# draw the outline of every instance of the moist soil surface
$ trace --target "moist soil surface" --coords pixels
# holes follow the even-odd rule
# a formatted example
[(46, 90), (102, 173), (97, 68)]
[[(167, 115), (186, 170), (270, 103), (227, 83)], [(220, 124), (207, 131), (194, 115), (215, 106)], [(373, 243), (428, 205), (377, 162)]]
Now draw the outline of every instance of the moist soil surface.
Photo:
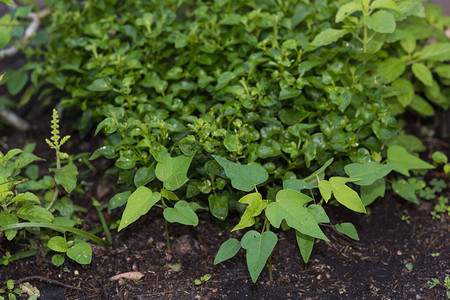
[[(387, 191), (386, 196), (372, 204), (367, 215), (357, 214), (340, 207), (326, 207), (332, 223), (352, 222), (358, 230), (360, 241), (354, 241), (326, 227), (322, 228), (331, 242), (316, 241), (309, 263), (305, 264), (300, 255), (294, 234), (290, 231), (277, 233), (279, 240), (273, 253), (273, 282), (269, 282), (269, 273), (266, 267), (262, 272), (257, 283), (252, 283), (246, 265), (245, 254), (242, 249), (234, 258), (217, 265), (213, 264), (214, 258), (221, 244), (231, 237), (241, 239), (242, 231), (230, 232), (231, 228), (238, 223), (238, 215), (229, 216), (226, 224), (215, 221), (207, 211), (199, 214), (200, 223), (197, 227), (169, 224), (169, 234), (173, 250), (167, 252), (164, 224), (161, 211), (154, 209), (121, 232), (112, 229), (113, 246), (109, 249), (92, 244), (94, 254), (91, 265), (81, 266), (68, 259), (61, 268), (52, 266), (50, 253), (19, 260), (0, 267), (0, 283), (4, 289), (6, 279), (14, 279), (16, 283), (28, 281), (40, 290), (42, 299), (446, 299), (446, 289), (441, 285), (429, 290), (427, 284), (433, 277), (443, 282), (445, 277), (450, 275), (450, 217), (444, 215), (440, 220), (432, 219), (430, 214), (437, 200), (420, 200), (421, 205), (415, 205), (399, 198), (391, 191)], [(94, 196), (105, 204), (118, 191), (113, 178), (103, 178), (104, 173), (111, 165), (111, 161), (98, 159), (93, 162), (94, 169), (83, 178), (85, 194), (75, 203), (88, 209), (88, 213), (80, 216), (84, 218), (83, 229), (88, 230), (100, 226), (98, 215), (90, 200)], [(34, 153), (50, 162), (54, 161), (53, 154), (43, 140), (49, 137), (50, 112), (44, 109), (30, 130), (23, 132), (7, 127), (0, 128), (0, 138), (10, 149), (24, 146), (26, 142), (37, 142), (37, 147)], [(101, 143), (101, 139), (93, 137), (78, 139), (75, 132), (68, 153), (93, 152)], [(11, 243), (2, 237), (0, 244), (0, 254), (20, 252), (22, 243)], [(429, 149), (443, 151), (450, 157), (449, 145), (441, 141), (431, 139), (426, 142)], [(141, 272), (144, 276), (136, 281), (125, 279), (111, 281), (111, 277), (124, 272)], [(442, 195), (450, 197), (448, 181), (440, 170), (429, 172), (426, 179), (441, 178), (446, 180), (447, 188)], [(209, 273), (212, 278), (200, 285), (195, 285), (193, 281)], [(108, 221), (120, 216), (120, 208), (109, 213), (104, 212)], [(71, 129), (63, 127), (63, 136)], [(70, 125), (70, 120), (63, 120), (63, 124)], [(431, 161), (430, 156), (423, 156), (426, 160)], [(2, 153), (8, 150), (0, 146)]]

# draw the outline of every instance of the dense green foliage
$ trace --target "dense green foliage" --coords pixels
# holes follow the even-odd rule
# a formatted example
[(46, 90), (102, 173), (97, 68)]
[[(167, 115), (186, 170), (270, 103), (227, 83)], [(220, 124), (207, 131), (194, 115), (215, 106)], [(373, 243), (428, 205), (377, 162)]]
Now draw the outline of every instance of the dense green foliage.
[[(245, 233), (240, 241), (232, 238), (222, 245), (215, 263), (229, 259), (244, 247), (252, 280), (256, 281), (277, 242), (277, 238), (271, 227), (295, 230), (302, 257), (307, 263), (315, 238), (328, 240), (319, 225), (330, 221), (323, 207), (332, 199), (354, 211), (366, 213), (366, 206), (385, 193), (386, 185), (385, 176), (393, 170), (407, 177), (410, 170), (433, 168), (413, 154), (422, 148), (420, 141), (402, 133), (400, 117), (407, 109), (424, 116), (432, 116), (436, 107), (447, 109), (450, 105), (450, 67), (445, 62), (450, 60), (450, 40), (443, 31), (450, 21), (438, 6), (424, 6), (421, 0), (315, 0), (258, 0), (238, 1), (228, 0), (206, 1), (184, 0), (150, 1), (89, 0), (85, 1), (48, 1), (53, 10), (46, 28), (34, 40), (35, 47), (25, 49), (29, 62), (23, 69), (29, 71), (31, 81), (44, 99), (52, 91), (61, 90), (56, 100), (65, 108), (79, 112), (78, 130), (85, 136), (91, 132), (106, 134), (104, 145), (92, 155), (91, 160), (103, 156), (115, 160), (115, 167), (108, 173), (116, 175), (124, 191), (111, 198), (109, 210), (127, 204), (118, 227), (121, 231), (155, 206), (161, 208), (166, 221), (196, 226), (199, 222), (195, 210), (204, 208), (207, 199), (211, 213), (220, 220), (225, 220), (231, 207), (244, 212), (233, 231), (259, 225), (257, 219), (264, 222), (261, 233), (251, 230)], [(405, 199), (417, 203), (414, 182), (401, 179), (393, 182), (393, 189)], [(329, 224), (338, 232), (357, 240), (358, 235), (352, 223)], [(68, 250), (64, 239), (56, 238), (52, 249), (63, 253)]]
[[(47, 29), (48, 40), (46, 50), (27, 50), (30, 60), (43, 54), (45, 63), (30, 63), (31, 79), (36, 85), (44, 80), (69, 94), (60, 101), (64, 106), (84, 111), (78, 128), (85, 133), (96, 121), (100, 122), (95, 132), (103, 131), (108, 137), (103, 147), (93, 154), (93, 158), (103, 155), (116, 160), (116, 171), (120, 182), (129, 187), (145, 185), (153, 180), (155, 165), (165, 153), (190, 155), (195, 151), (187, 190), (187, 198), (200, 193), (221, 195), (227, 184), (218, 175), (220, 170), (211, 158), (211, 153), (236, 161), (260, 164), (268, 171), (275, 185), (281, 185), (280, 179), (301, 178), (331, 157), (335, 158), (335, 172), (341, 172), (344, 162), (382, 161), (386, 144), (402, 143), (402, 139), (397, 140), (399, 129), (396, 115), (409, 108), (425, 115), (433, 114), (432, 104), (447, 108), (449, 90), (438, 87), (448, 82), (449, 66), (439, 62), (450, 58), (449, 42), (443, 31), (445, 20), (437, 7), (431, 5), (425, 14), (421, 1), (339, 1), (269, 1), (217, 1), (213, 3), (193, 1), (92, 1), (72, 3), (57, 1)], [(431, 38), (439, 42), (430, 46)]]

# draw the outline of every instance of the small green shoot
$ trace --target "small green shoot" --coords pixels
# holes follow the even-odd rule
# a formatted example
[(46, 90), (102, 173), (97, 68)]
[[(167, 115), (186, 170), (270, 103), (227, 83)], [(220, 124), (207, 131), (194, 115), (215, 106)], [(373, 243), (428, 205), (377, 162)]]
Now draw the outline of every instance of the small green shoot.
[(205, 283), (209, 280), (210, 280), (211, 276), (211, 274), (205, 274), (205, 275), (200, 278), (201, 279), (196, 279), (194, 280), (194, 284), (198, 286), (199, 285), (201, 285)]

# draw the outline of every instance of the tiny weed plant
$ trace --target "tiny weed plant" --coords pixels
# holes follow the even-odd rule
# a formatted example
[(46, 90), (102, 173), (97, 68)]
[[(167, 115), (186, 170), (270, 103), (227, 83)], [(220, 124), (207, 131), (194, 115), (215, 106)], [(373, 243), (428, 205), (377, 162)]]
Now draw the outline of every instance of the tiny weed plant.
[(450, 277), (448, 276), (446, 276), (443, 283), (441, 283), (439, 279), (435, 278), (432, 278), (430, 282), (429, 280), (427, 283), (428, 288), (431, 289), (435, 288), (435, 287), (439, 286), (443, 287), (446, 291), (446, 295), (447, 299), (450, 299)]
[[(14, 281), (10, 279), (6, 281), (6, 289), (0, 289), (0, 300), (6, 300), (4, 299), (12, 300), (16, 300), (18, 297), (21, 298), (26, 295), (24, 291), (25, 290), (23, 290), (19, 288), (15, 288)], [(26, 298), (29, 300), (37, 300), (39, 296), (35, 295), (32, 295)], [(2, 294), (6, 295), (8, 297), (3, 296)]]

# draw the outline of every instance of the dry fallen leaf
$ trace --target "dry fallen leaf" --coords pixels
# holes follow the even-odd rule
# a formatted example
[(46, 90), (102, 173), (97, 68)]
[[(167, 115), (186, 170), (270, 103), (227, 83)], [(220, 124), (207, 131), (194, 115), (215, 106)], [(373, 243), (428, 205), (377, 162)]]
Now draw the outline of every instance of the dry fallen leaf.
[(19, 283), (19, 288), (23, 291), (29, 296), (33, 296), (40, 297), (40, 293), (39, 289), (38, 289), (34, 286), (32, 286), (29, 282)]
[(127, 273), (123, 273), (110, 277), (109, 279), (110, 281), (114, 281), (118, 280), (122, 278), (125, 279), (138, 281), (139, 280), (145, 275), (140, 272), (125, 272)]

